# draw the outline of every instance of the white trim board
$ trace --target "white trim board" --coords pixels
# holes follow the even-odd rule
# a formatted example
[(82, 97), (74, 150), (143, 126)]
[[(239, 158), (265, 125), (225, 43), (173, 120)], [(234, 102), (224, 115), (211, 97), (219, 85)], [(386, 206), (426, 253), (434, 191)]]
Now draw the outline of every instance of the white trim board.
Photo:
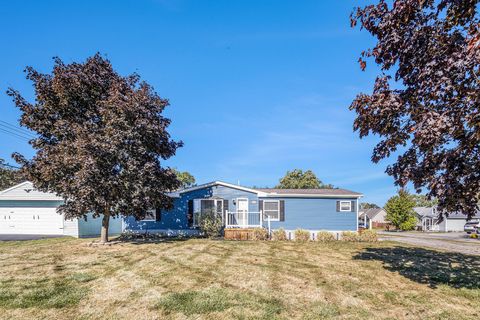
[[(51, 192), (46, 192), (40, 191), (34, 188), (33, 183), (29, 181), (25, 181), (14, 186), (0, 192), (0, 200), (23, 200), (30, 201), (28, 200), (37, 201), (61, 201), (64, 199)], [(22, 188), (24, 187), (23, 191), (17, 190)]]

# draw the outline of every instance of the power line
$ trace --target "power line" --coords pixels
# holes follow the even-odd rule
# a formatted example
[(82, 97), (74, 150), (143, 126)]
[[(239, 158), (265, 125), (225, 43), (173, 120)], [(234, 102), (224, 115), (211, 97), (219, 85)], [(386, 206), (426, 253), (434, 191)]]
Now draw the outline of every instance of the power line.
[(10, 130), (12, 130), (21, 134), (25, 135), (30, 136), (34, 139), (35, 135), (29, 131), (20, 127), (14, 125), (2, 120), (0, 120), (0, 126), (1, 126)]
[(27, 137), (22, 135), (8, 130), (3, 127), (3, 129), (0, 125), (0, 131), (1, 131), (7, 134), (23, 140), (26, 141), (28, 141), (32, 139), (33, 138)]
[(14, 166), (7, 163), (2, 163), (4, 164), (0, 164), (1, 167), (6, 167), (14, 169), (20, 169), (20, 167)]

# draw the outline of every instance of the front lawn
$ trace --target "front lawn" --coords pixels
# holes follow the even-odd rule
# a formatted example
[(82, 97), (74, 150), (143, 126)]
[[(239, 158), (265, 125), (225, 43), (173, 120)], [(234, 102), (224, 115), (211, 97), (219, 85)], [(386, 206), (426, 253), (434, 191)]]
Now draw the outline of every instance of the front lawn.
[(393, 243), (360, 244), (344, 243), (242, 242), (203, 240), (169, 241), (157, 243), (126, 243), (103, 247), (87, 246), (92, 241), (64, 238), (21, 242), (0, 242), (0, 318), (106, 319), (126, 318), (131, 319), (292, 319), (376, 319), (473, 319), (480, 314), (480, 257), (415, 248)]

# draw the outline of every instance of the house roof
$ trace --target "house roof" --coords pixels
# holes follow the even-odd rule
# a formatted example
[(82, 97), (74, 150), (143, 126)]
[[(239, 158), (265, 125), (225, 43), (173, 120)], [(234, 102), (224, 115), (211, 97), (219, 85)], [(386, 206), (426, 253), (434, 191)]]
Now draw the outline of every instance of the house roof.
[[(437, 218), (438, 217), (438, 213), (436, 209), (436, 207), (415, 207), (414, 210), (420, 218), (427, 217)], [(458, 212), (452, 212), (448, 214), (448, 219), (465, 219), (466, 217), (467, 216), (462, 213)], [(471, 218), (480, 219), (480, 211), (477, 210), (476, 214)]]
[(7, 189), (0, 191), (0, 200), (62, 200), (64, 199), (53, 193), (47, 192), (43, 192), (38, 190), (34, 187), (32, 182), (28, 181), (23, 182), (18, 184)]
[(265, 188), (250, 188), (228, 183), (221, 181), (214, 181), (208, 183), (176, 191), (170, 195), (174, 196), (178, 196), (183, 193), (218, 185), (253, 193), (257, 194), (260, 197), (276, 197), (280, 196), (285, 197), (334, 197), (357, 198), (364, 196), (360, 193), (359, 193), (344, 189), (287, 189)]
[(291, 196), (296, 196), (300, 195), (305, 196), (305, 195), (310, 196), (333, 196), (354, 197), (361, 197), (363, 194), (344, 189), (330, 189), (326, 188), (314, 189), (289, 189), (267, 188), (258, 188), (257, 190), (266, 193), (270, 196), (274, 195)]
[(260, 196), (264, 195), (264, 193), (252, 188), (245, 187), (220, 181), (214, 181), (212, 182), (211, 182), (183, 189), (177, 190), (177, 191), (170, 194), (172, 196), (178, 196), (183, 193), (197, 190), (218, 185), (220, 185), (231, 188), (240, 190), (257, 194)]
[(365, 216), (365, 213), (369, 219), (373, 219), (377, 214), (384, 210), (383, 208), (370, 208), (365, 211), (361, 213), (360, 213), (359, 217), (361, 218)]

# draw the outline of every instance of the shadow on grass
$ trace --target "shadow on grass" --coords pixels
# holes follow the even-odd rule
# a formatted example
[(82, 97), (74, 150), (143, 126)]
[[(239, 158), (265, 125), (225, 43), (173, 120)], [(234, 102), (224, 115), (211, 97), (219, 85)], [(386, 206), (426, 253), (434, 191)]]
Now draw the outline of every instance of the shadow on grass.
[(459, 253), (442, 252), (420, 248), (398, 247), (380, 248), (373, 247), (364, 249), (366, 250), (359, 253), (353, 258), (359, 260), (374, 260), (381, 261), (385, 269), (396, 272), (405, 277), (416, 282), (429, 285), (432, 289), (441, 284), (450, 286), (456, 288), (480, 289), (480, 256), (467, 255)]
[(171, 237), (167, 237), (165, 238), (146, 238), (126, 239), (119, 239), (118, 241), (121, 243), (128, 243), (136, 245), (148, 244), (173, 243), (182, 242), (187, 241), (194, 238), (183, 238)]

